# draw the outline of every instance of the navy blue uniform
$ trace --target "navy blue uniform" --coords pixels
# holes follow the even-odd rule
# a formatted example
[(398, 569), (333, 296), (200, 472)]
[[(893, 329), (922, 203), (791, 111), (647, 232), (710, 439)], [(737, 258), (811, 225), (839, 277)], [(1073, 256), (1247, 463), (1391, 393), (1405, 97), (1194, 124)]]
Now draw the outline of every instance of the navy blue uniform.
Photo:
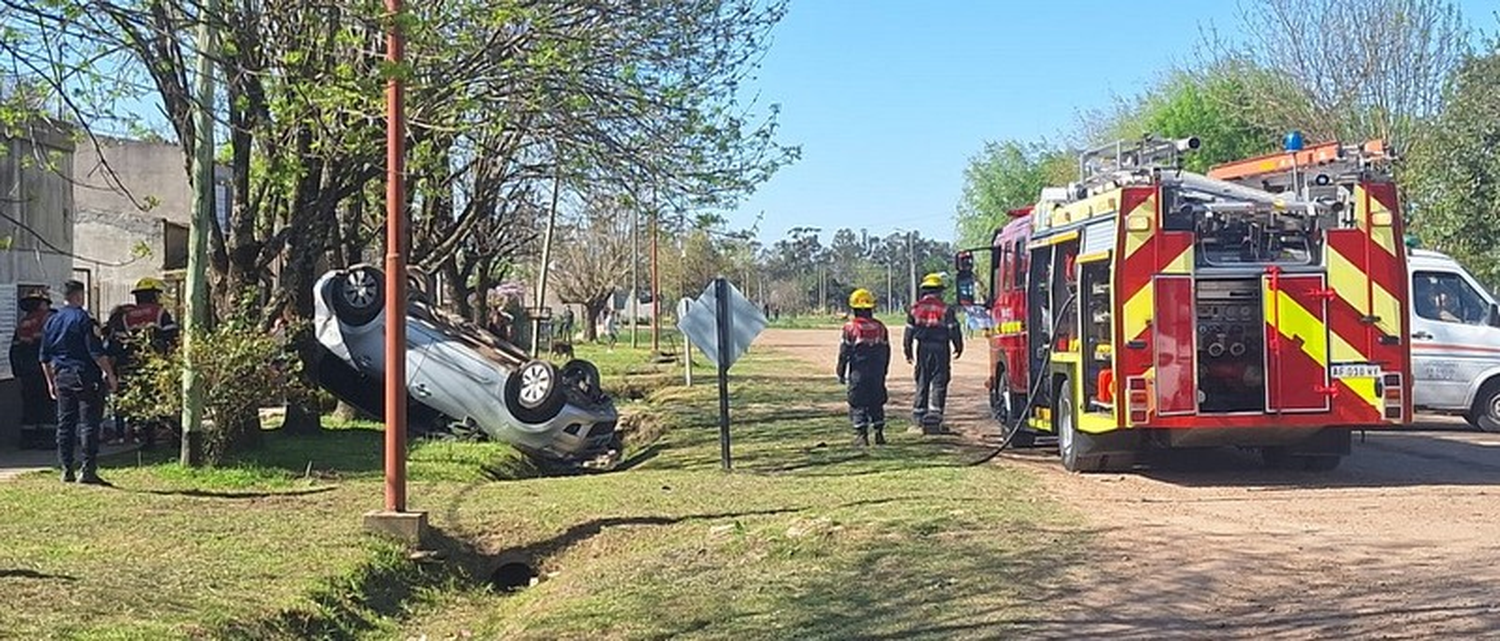
[[(963, 337), (954, 309), (946, 304), (938, 291), (926, 291), (909, 312), (903, 339), (903, 353), (909, 362), (915, 361), (916, 394), (913, 406), (913, 419), (925, 428), (941, 426), (951, 372), (951, 359), (963, 352)], [(914, 343), (916, 347), (915, 360), (913, 353)]]
[(60, 463), (68, 474), (73, 470), (75, 441), (82, 439), (82, 473), (85, 478), (92, 477), (96, 471), (100, 425), (102, 421), (104, 390), (103, 372), (98, 364), (105, 352), (94, 321), (87, 311), (75, 306), (65, 306), (50, 317), (45, 324), (39, 362), (50, 364), (53, 370), (53, 385), (57, 401), (57, 443)]
[(843, 326), (837, 369), (839, 379), (848, 383), (847, 400), (856, 440), (862, 444), (868, 437), (869, 430), (873, 429), (877, 444), (884, 443), (885, 412), (883, 407), (888, 400), (886, 385), (891, 350), (887, 328), (879, 321), (869, 316), (867, 312), (856, 312), (855, 316)]

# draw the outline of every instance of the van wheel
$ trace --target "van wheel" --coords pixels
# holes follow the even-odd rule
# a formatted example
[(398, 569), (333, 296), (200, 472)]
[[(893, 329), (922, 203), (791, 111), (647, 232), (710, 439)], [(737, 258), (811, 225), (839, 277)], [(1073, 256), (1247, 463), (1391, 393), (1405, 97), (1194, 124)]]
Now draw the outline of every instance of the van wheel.
[(1500, 379), (1488, 381), (1481, 389), (1475, 400), (1474, 405), (1466, 417), (1471, 425), (1487, 432), (1500, 432)]

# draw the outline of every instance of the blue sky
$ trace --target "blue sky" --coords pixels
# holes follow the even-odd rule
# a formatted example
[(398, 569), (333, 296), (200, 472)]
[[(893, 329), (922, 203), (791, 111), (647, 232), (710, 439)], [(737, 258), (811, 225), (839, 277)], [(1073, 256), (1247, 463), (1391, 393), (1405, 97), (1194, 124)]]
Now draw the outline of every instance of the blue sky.
[[(1152, 3), (1074, 0), (1024, 1), (980, 0), (793, 0), (754, 84), (762, 103), (781, 103), (782, 142), (802, 145), (802, 160), (783, 169), (729, 217), (734, 227), (750, 226), (761, 213), (760, 233), (763, 240), (779, 239), (792, 226), (818, 226), (828, 234), (840, 227), (865, 228), (876, 234), (915, 227), (925, 236), (952, 239), (952, 213), (960, 196), (965, 163), (987, 140), (1057, 138), (1073, 130), (1080, 112), (1108, 107), (1115, 96), (1130, 96), (1178, 62), (1190, 62), (1204, 27), (1230, 32), (1237, 25), (1238, 5), (1230, 0), (1160, 0)], [(1467, 0), (1461, 3), (1471, 24), (1488, 30), (1495, 24), (1493, 0)]]

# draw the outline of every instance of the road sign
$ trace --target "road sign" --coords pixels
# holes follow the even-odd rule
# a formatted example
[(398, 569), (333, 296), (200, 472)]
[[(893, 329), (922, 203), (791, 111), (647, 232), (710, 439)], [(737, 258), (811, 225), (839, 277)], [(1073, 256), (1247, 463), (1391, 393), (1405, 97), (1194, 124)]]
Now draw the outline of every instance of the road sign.
[[(678, 329), (717, 367), (720, 354), (718, 338), (718, 302), (715, 285), (711, 283), (697, 300), (685, 300), (679, 306), (679, 312), (684, 302), (687, 306), (686, 313), (679, 313)], [(768, 323), (760, 309), (740, 293), (732, 284), (727, 283), (729, 337), (727, 366), (732, 366), (748, 349), (753, 340), (764, 330)]]

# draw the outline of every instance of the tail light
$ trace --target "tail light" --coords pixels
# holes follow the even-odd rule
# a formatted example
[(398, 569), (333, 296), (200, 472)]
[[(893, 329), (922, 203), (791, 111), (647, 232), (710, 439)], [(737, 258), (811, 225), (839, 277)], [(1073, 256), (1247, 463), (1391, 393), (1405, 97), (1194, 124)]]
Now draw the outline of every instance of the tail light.
[(1145, 424), (1149, 419), (1149, 404), (1150, 398), (1147, 380), (1140, 376), (1127, 378), (1127, 404), (1129, 421), (1131, 425)]
[(1404, 419), (1404, 397), (1405, 393), (1402, 374), (1397, 373), (1387, 373), (1382, 376), (1382, 393), (1384, 416), (1387, 420), (1398, 421)]

